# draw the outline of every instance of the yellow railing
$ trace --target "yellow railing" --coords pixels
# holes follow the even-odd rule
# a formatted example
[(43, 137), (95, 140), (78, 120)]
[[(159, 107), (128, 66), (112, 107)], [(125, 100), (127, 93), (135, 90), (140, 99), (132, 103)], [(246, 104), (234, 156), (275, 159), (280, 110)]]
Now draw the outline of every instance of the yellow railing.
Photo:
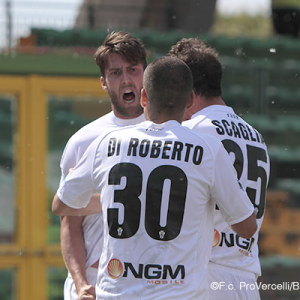
[(99, 79), (83, 77), (56, 77), (32, 75), (24, 76), (10, 76), (0, 75), (0, 94), (12, 94), (17, 100), (17, 141), (15, 146), (16, 178), (15, 206), (16, 228), (15, 226), (16, 238), (12, 244), (0, 244), (0, 269), (16, 269), (16, 284), (15, 288), (17, 300), (39, 299), (40, 300), (47, 299), (47, 267), (64, 266), (60, 251), (60, 244), (48, 244), (47, 239), (48, 215), (48, 206), (46, 176), (46, 157), (48, 149), (47, 96), (52, 95), (66, 96), (71, 97), (81, 95), (89, 97), (96, 97), (107, 98), (100, 85)]

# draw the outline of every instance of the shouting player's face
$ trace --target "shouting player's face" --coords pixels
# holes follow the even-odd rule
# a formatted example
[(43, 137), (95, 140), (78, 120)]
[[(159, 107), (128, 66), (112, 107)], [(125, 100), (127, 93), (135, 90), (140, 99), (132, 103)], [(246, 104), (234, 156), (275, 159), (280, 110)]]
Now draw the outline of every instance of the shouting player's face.
[(113, 53), (108, 56), (108, 63), (106, 69), (105, 78), (101, 77), (102, 88), (107, 91), (111, 99), (112, 104), (112, 108), (116, 116), (120, 118), (135, 118), (142, 114), (143, 110), (140, 104), (140, 100), (143, 77), (143, 63), (133, 64), (127, 61), (120, 54)]

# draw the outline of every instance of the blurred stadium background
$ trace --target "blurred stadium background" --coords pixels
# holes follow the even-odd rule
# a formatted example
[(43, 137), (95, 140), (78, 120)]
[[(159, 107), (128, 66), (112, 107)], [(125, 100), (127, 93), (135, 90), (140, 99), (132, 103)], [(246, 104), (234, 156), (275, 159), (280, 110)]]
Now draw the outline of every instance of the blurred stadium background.
[[(300, 282), (300, 39), (286, 35), (277, 35), (272, 26), (271, 9), (267, 10), (262, 6), (261, 13), (221, 14), (218, 0), (207, 1), (203, 0), (102, 0), (66, 0), (58, 2), (26, 0), (1, 0), (0, 7), (0, 200), (0, 299), (7, 300), (47, 299), (56, 300), (62, 299), (63, 283), (66, 273), (60, 253), (59, 240), (59, 220), (50, 213), (50, 203), (60, 180), (59, 160), (68, 138), (79, 128), (110, 110), (110, 101), (99, 85), (99, 72), (91, 57), (109, 31), (126, 29), (142, 39), (149, 53), (149, 61), (167, 52), (180, 38), (198, 36), (219, 52), (224, 68), (223, 97), (228, 104), (262, 133), (268, 146), (271, 160), (271, 175), (267, 197), (267, 207), (259, 242), (263, 274), (259, 281), (265, 283)], [(299, 287), (290, 291), (277, 289), (260, 290), (262, 299), (283, 300), (300, 299)]]

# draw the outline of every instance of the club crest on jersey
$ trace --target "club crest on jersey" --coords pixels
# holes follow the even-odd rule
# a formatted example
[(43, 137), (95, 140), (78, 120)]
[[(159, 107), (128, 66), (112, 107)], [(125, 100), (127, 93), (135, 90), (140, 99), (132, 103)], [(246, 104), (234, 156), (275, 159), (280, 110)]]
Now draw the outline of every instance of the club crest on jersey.
[(165, 233), (165, 231), (164, 230), (160, 230), (159, 233), (160, 239), (164, 239)]

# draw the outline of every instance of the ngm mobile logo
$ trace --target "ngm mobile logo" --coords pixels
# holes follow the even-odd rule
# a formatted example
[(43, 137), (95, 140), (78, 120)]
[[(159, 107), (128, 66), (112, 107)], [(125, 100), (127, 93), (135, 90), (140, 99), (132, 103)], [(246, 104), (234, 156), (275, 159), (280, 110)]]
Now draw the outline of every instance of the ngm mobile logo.
[(221, 247), (226, 247), (230, 248), (236, 246), (240, 249), (237, 250), (244, 255), (247, 256), (253, 256), (251, 252), (251, 248), (255, 240), (253, 237), (250, 239), (241, 238), (240, 236), (234, 233), (230, 233), (230, 234), (222, 232), (220, 233), (218, 230), (214, 229), (214, 231), (213, 248), (218, 246)]
[(121, 263), (121, 261), (115, 258), (114, 258), (109, 261), (107, 268), (108, 272), (111, 278), (116, 279), (120, 277), (124, 277), (125, 278), (131, 276), (138, 279), (146, 279), (148, 284), (156, 285), (171, 284), (184, 284), (185, 272), (185, 268), (182, 264), (172, 268), (173, 267), (169, 265), (149, 264), (142, 264), (134, 265), (128, 262)]

